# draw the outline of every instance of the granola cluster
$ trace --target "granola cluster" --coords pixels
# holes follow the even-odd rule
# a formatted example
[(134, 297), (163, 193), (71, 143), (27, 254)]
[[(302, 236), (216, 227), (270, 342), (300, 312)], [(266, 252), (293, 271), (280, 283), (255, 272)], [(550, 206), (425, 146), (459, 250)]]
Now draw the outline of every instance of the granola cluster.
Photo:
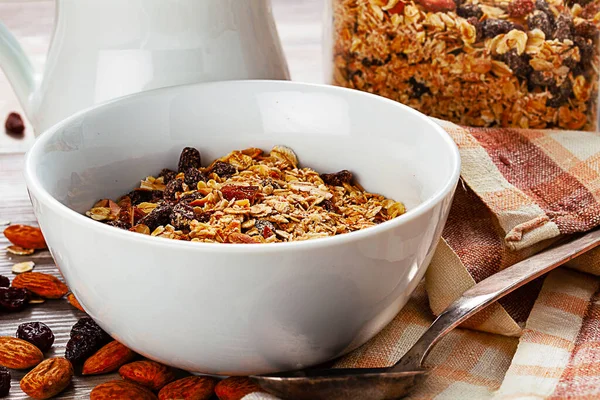
[(599, 51), (600, 3), (596, 0), (333, 0), (334, 19), (333, 80), (335, 84), (378, 94), (406, 104), (429, 115), (465, 125), (485, 127), (558, 128), (578, 130), (595, 130), (597, 126), (598, 83), (600, 62)]
[(370, 227), (397, 217), (406, 211), (403, 204), (376, 194), (369, 193), (353, 180), (352, 172), (345, 170), (329, 174), (320, 174), (309, 168), (300, 168), (293, 150), (283, 146), (275, 146), (268, 155), (258, 148), (235, 151), (213, 162), (207, 167), (202, 167), (200, 152), (188, 146), (181, 154), (177, 172), (167, 169), (162, 170), (157, 177), (149, 176), (143, 180), (138, 188), (114, 201), (107, 199), (101, 200), (85, 214), (93, 219), (120, 228), (145, 234), (179, 240), (226, 243), (265, 243), (299, 241), (337, 235)]

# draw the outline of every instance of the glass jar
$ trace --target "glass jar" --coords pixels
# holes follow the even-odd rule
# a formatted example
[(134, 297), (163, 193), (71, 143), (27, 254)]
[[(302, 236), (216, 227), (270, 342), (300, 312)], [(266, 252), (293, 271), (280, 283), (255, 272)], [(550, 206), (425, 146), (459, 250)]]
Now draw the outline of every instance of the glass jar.
[(598, 89), (600, 66), (598, 37), (600, 24), (600, 0), (329, 0), (330, 26), (327, 35), (332, 41), (326, 45), (326, 61), (331, 67), (328, 71), (332, 83), (373, 93), (404, 103), (428, 115), (470, 126), (594, 130), (598, 127)]

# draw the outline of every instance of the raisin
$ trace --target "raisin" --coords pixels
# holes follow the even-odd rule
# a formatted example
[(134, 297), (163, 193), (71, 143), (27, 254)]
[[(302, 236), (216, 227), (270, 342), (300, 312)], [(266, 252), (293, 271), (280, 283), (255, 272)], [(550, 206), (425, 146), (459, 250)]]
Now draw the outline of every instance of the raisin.
[(18, 135), (22, 135), (25, 129), (25, 126), (22, 117), (17, 112), (11, 112), (7, 117), (5, 124), (5, 129), (7, 133)]
[(550, 86), (555, 85), (556, 82), (551, 71), (532, 71), (529, 77), (530, 82), (538, 86)]
[(179, 192), (183, 192), (183, 185), (184, 181), (183, 180), (178, 178), (169, 182), (166, 186), (163, 192), (163, 196), (164, 200), (169, 201), (175, 201), (176, 199), (176, 193)]
[(253, 201), (255, 197), (258, 192), (258, 186), (250, 186), (230, 185), (226, 185), (221, 188), (221, 192), (223, 196), (226, 200), (230, 201), (234, 199), (239, 200), (247, 199)]
[(521, 18), (535, 10), (536, 6), (533, 0), (513, 0), (508, 6), (509, 15), (514, 18)]
[(132, 205), (137, 205), (143, 202), (150, 202), (155, 203), (163, 198), (163, 192), (158, 190), (135, 189), (131, 192), (125, 195), (130, 198)]
[(509, 32), (514, 29), (514, 24), (508, 21), (497, 19), (487, 19), (482, 22), (482, 30), (484, 38), (492, 38), (497, 36), (501, 34), (505, 34)]
[(574, 35), (572, 34), (573, 28), (573, 23), (572, 19), (569, 15), (565, 14), (560, 14), (555, 23), (555, 28), (553, 34), (553, 38), (559, 40), (559, 41), (572, 40)]
[(24, 323), (18, 326), (16, 333), (16, 337), (32, 344), (39, 348), (43, 353), (50, 349), (54, 342), (55, 337), (51, 329), (43, 323), (39, 322), (30, 322), (28, 323)]
[(543, 12), (537, 12), (527, 18), (527, 23), (529, 30), (539, 29), (544, 33), (546, 38), (551, 38), (553, 31), (553, 24), (547, 14)]
[(159, 172), (158, 177), (163, 177), (163, 182), (166, 184), (176, 178), (177, 172), (174, 171), (167, 168), (164, 169)]
[(347, 170), (342, 170), (336, 173), (326, 174), (320, 174), (321, 179), (327, 184), (334, 186), (341, 186), (345, 183), (349, 183), (352, 181), (353, 177), (352, 173)]
[(201, 157), (200, 152), (196, 149), (192, 147), (185, 147), (182, 152), (180, 156), (178, 167), (178, 172), (183, 172), (191, 168), (201, 168)]
[(430, 89), (424, 84), (419, 82), (413, 77), (411, 77), (408, 81), (411, 87), (411, 92), (410, 97), (413, 98), (419, 99), (425, 94), (431, 94)]
[(208, 223), (213, 213), (212, 211), (207, 211), (199, 214), (197, 212), (195, 215), (195, 219), (199, 222), (204, 223)]
[(457, 11), (456, 11), (458, 15), (466, 19), (473, 17), (477, 18), (478, 19), (482, 17), (483, 16), (483, 12), (479, 6), (474, 4), (466, 4), (458, 6)]
[(1, 275), (0, 276), (0, 287), (2, 287), (6, 288), (10, 287), (10, 281), (8, 277)]
[(92, 318), (88, 317), (82, 317), (74, 324), (71, 330), (70, 335), (72, 337), (76, 335), (80, 335), (88, 337), (93, 337), (97, 338), (100, 344), (103, 345), (113, 340)]
[(524, 53), (522, 55), (518, 55), (517, 51), (514, 49), (500, 56), (499, 55), (499, 59), (508, 65), (516, 76), (524, 78), (529, 74), (532, 68), (529, 64), (530, 56)]
[(202, 172), (201, 172), (196, 168), (191, 168), (187, 170), (186, 170), (185, 174), (184, 181), (190, 188), (194, 188), (194, 190), (197, 186), (198, 182), (202, 181), (205, 182), (206, 178)]
[(114, 221), (109, 221), (105, 224), (107, 225), (115, 227), (120, 229), (124, 229), (126, 230), (130, 228), (131, 226), (127, 223), (123, 221), (119, 220), (112, 220)]
[(585, 21), (584, 21), (574, 27), (574, 32), (577, 37), (587, 38), (597, 40), (599, 35), (599, 31), (595, 24)]
[(275, 234), (276, 227), (269, 221), (260, 219), (256, 221), (255, 226), (260, 234), (265, 238), (267, 238)]
[(169, 224), (171, 220), (171, 213), (173, 208), (170, 204), (166, 203), (161, 203), (148, 214), (139, 221), (140, 224), (143, 224), (149, 227), (150, 231), (154, 231), (158, 226), (165, 225)]
[(536, 0), (535, 5), (537, 10), (539, 10), (550, 17), (553, 18), (553, 14), (546, 0)]
[(553, 97), (547, 101), (547, 106), (557, 108), (567, 103), (569, 98), (573, 92), (572, 84), (569, 79), (565, 79), (562, 85), (559, 87), (555, 85), (550, 87), (550, 91), (553, 95)]
[(337, 212), (336, 207), (331, 200), (326, 199), (319, 203), (319, 204), (322, 208), (329, 212)]
[(227, 178), (233, 175), (237, 172), (237, 169), (232, 165), (228, 163), (220, 161), (216, 161), (213, 165), (210, 171), (211, 173), (215, 173), (217, 175), (222, 178)]
[(8, 396), (11, 386), (11, 376), (10, 372), (6, 367), (2, 366), (0, 366), (0, 398)]
[(0, 309), (4, 309), (5, 311), (14, 312), (22, 310), (26, 307), (28, 303), (30, 298), (30, 294), (26, 289), (10, 287), (11, 288), (6, 288), (2, 287), (0, 290)]
[(269, 178), (262, 181), (261, 184), (262, 187), (265, 187), (270, 185), (274, 189), (281, 189), (282, 187), (277, 182), (270, 178)]
[(476, 42), (481, 40), (483, 36), (483, 33), (482, 24), (477, 17), (471, 17), (467, 19), (467, 22), (474, 26), (476, 30), (476, 38), (475, 40)]
[(65, 358), (70, 361), (75, 365), (83, 363), (87, 359), (103, 346), (113, 339), (89, 317), (82, 317), (72, 328), (70, 334), (70, 339), (66, 345)]
[(171, 220), (170, 223), (177, 229), (184, 229), (188, 228), (191, 221), (195, 219), (195, 215), (193, 207), (188, 204), (184, 203), (178, 203), (173, 209), (170, 216)]
[(587, 40), (581, 37), (576, 37), (574, 41), (575, 45), (579, 48), (580, 56), (580, 61), (581, 65), (585, 68), (591, 65), (593, 59), (594, 53), (594, 46), (592, 40)]
[(598, 12), (600, 12), (600, 2), (590, 2), (590, 3), (586, 5), (580, 15), (581, 18), (588, 19), (593, 19)]

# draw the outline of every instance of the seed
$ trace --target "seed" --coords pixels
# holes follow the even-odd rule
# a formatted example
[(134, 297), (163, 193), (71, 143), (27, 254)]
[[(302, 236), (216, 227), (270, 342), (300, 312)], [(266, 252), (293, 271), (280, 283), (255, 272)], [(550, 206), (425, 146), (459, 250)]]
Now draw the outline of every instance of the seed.
[(12, 268), (12, 272), (15, 274), (19, 274), (32, 271), (35, 265), (36, 264), (32, 261), (25, 261), (27, 262), (23, 262), (15, 264), (14, 264)]
[(29, 249), (23, 248), (19, 246), (11, 245), (6, 248), (7, 251), (12, 254), (17, 255), (29, 255), (33, 254), (35, 250), (33, 249)]

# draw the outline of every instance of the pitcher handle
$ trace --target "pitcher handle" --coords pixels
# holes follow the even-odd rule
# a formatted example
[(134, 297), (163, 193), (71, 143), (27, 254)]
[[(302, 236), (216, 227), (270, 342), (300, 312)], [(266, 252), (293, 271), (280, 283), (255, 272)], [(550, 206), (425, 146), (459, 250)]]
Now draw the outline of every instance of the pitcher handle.
[(33, 68), (29, 58), (25, 53), (23, 49), (14, 36), (0, 20), (0, 67), (3, 69), (15, 92), (19, 101), (28, 117), (31, 118), (31, 98), (36, 86), (35, 81)]

